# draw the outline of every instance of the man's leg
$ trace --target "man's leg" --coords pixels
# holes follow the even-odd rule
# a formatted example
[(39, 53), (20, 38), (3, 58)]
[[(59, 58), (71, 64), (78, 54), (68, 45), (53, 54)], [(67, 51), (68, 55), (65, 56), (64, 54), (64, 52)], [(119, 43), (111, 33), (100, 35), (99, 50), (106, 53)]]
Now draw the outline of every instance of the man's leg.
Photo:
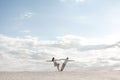
[(60, 71), (64, 71), (63, 70), (66, 64), (64, 63), (63, 63)]

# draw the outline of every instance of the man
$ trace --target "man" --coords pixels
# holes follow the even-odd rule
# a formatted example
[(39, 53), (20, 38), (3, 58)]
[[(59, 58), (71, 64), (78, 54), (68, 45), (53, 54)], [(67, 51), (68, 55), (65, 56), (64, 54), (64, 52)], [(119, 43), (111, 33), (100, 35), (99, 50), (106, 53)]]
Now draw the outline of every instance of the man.
[(67, 63), (69, 58), (67, 57), (64, 61), (63, 63), (60, 71), (63, 71)]

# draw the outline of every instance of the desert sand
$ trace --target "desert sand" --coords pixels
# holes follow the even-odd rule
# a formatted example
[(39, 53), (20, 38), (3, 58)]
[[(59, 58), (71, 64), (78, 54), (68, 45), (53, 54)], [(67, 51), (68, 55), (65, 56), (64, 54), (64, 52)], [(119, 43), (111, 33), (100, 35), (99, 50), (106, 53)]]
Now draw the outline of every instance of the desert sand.
[(54, 72), (0, 72), (0, 80), (120, 80), (120, 71), (87, 71), (75, 72), (71, 71), (73, 72), (68, 71), (70, 72), (56, 72), (52, 71)]

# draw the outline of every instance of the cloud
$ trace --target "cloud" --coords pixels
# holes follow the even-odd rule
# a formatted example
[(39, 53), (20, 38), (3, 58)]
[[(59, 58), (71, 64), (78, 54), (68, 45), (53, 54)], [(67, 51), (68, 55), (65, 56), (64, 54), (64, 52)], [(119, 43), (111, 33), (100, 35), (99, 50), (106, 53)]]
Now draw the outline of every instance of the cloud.
[[(95, 40), (91, 41), (93, 40), (88, 40), (84, 38), (76, 36), (66, 35), (68, 36), (64, 36), (57, 38), (61, 40), (60, 41), (64, 42), (61, 44), (60, 45), (59, 43), (59, 47), (68, 49), (73, 48), (74, 48), (81, 51), (95, 50), (108, 49), (108, 48), (119, 47), (119, 42), (112, 44), (108, 44), (96, 42)], [(58, 47), (58, 44), (56, 44), (57, 45)]]
[(84, 2), (86, 0), (73, 0), (78, 3), (80, 2)]
[(60, 2), (69, 2), (78, 3), (85, 2), (85, 0), (60, 0)]
[(29, 30), (23, 30), (19, 32), (23, 33), (31, 33), (31, 31)]
[(65, 2), (67, 0), (60, 0), (60, 2)]
[[(56, 38), (56, 40), (42, 40), (35, 37), (30, 36), (28, 37), (16, 37), (16, 38), (3, 35), (0, 35), (0, 71), (19, 71), (17, 70), (24, 71), (37, 71), (56, 70), (56, 68), (54, 68), (52, 63), (50, 63), (44, 62), (47, 60), (52, 58), (53, 56), (57, 58), (64, 58), (68, 57), (71, 59), (75, 59), (75, 62), (71, 63), (68, 63), (69, 68), (66, 68), (66, 70), (106, 70), (114, 70), (118, 69), (119, 65), (116, 64), (119, 64), (120, 57), (118, 56), (120, 52), (119, 42), (112, 43), (108, 45), (109, 44), (102, 43), (98, 43), (98, 41), (91, 41), (94, 39), (87, 39), (82, 37), (71, 35), (61, 36)], [(75, 66), (72, 65), (74, 64)], [(62, 63), (61, 61), (60, 63)]]
[(28, 19), (32, 17), (33, 16), (33, 12), (26, 12), (21, 15), (21, 19)]

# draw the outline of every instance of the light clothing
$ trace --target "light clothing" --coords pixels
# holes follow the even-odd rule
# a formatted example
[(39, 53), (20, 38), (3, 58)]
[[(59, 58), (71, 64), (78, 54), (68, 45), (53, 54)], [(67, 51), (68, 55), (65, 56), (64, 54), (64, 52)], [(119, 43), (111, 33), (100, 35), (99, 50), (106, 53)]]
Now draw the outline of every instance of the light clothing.
[(68, 61), (68, 59), (65, 59), (64, 63), (65, 65)]

